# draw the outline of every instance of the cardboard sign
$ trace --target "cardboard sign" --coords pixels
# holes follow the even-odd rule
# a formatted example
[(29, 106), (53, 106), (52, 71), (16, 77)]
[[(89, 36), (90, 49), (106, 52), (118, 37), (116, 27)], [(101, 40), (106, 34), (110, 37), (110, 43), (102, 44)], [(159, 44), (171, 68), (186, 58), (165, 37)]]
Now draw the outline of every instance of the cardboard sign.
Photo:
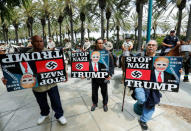
[(109, 66), (109, 53), (107, 51), (103, 50), (104, 51), (99, 51), (81, 52), (73, 52), (72, 55), (72, 60), (71, 77), (74, 78), (79, 78), (83, 77), (88, 78), (106, 78), (104, 77), (108, 76)]
[(62, 82), (66, 80), (66, 76), (65, 67), (63, 56), (63, 52), (58, 50), (54, 51), (50, 51), (36, 52), (28, 53), (12, 54), (8, 54), (0, 55), (1, 69), (2, 67), (3, 74), (5, 79), (7, 79), (7, 84), (6, 86), (8, 91), (12, 91), (19, 90), (27, 88), (31, 88), (55, 83)]
[(181, 69), (182, 65), (182, 57), (169, 57), (161, 56), (157, 56), (155, 57), (126, 57), (125, 60), (125, 65), (126, 69), (125, 76), (125, 82), (124, 84), (129, 87), (143, 88), (150, 89), (154, 89), (158, 90), (167, 91), (178, 92), (179, 88), (180, 76), (179, 70)]

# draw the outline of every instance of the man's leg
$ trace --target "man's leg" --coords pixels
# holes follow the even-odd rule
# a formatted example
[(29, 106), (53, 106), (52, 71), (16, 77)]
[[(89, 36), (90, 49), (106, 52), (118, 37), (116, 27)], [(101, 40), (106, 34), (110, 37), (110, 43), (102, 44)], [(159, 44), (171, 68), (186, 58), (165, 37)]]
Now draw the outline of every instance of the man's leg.
[(183, 62), (184, 68), (185, 73), (183, 81), (186, 82), (190, 81), (189, 80), (188, 78), (189, 72), (189, 62), (187, 60), (184, 64)]
[(48, 92), (37, 92), (33, 91), (33, 93), (36, 98), (37, 102), (39, 105), (41, 112), (40, 114), (43, 116), (47, 116), (49, 113), (50, 108), (49, 107), (47, 100), (47, 94), (46, 93)]
[(58, 90), (58, 87), (56, 86), (52, 88), (48, 91), (48, 94), (50, 98), (52, 108), (55, 112), (55, 118), (58, 119), (63, 116), (64, 111), (63, 111), (61, 102), (60, 97)]
[(141, 121), (143, 122), (147, 122), (151, 119), (153, 114), (155, 110), (155, 107), (149, 108), (147, 108), (144, 104), (143, 108), (143, 112), (140, 118)]
[(145, 96), (145, 92), (143, 88), (135, 88), (135, 97), (137, 100), (138, 104), (143, 104), (146, 100)]
[(92, 80), (92, 101), (94, 105), (97, 105), (98, 101), (98, 94), (99, 84), (96, 82)]
[(107, 83), (101, 83), (100, 85), (101, 89), (101, 93), (103, 98), (103, 105), (107, 105), (108, 101), (108, 94), (107, 87)]
[(107, 104), (108, 102), (108, 94), (107, 87), (107, 83), (102, 82), (101, 84), (100, 82), (101, 92), (103, 99), (103, 109), (106, 113), (108, 110)]

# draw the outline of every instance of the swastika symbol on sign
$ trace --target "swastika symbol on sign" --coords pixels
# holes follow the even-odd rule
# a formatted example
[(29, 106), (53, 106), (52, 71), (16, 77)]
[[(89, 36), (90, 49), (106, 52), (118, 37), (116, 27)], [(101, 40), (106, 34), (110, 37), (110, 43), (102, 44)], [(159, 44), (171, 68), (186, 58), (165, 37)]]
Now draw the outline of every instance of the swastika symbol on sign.
[(142, 72), (136, 70), (132, 72), (131, 75), (131, 76), (135, 78), (139, 78), (142, 77)]
[(58, 64), (57, 63), (53, 61), (50, 61), (46, 63), (46, 68), (52, 70), (57, 68), (58, 66)]
[(76, 69), (80, 70), (83, 69), (83, 64), (79, 63), (77, 64), (76, 65)]

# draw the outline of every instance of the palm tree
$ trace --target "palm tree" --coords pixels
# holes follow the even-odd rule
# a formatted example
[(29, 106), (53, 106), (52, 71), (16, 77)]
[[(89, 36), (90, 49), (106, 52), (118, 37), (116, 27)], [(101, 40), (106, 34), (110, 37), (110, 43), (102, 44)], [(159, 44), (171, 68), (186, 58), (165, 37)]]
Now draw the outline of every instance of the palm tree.
[(15, 38), (17, 45), (18, 43), (18, 28), (21, 17), (21, 12), (18, 11), (21, 11), (17, 9), (19, 8), (15, 8), (12, 12), (12, 23), (15, 29)]
[(46, 40), (45, 35), (45, 30), (46, 20), (46, 16), (42, 16), (40, 19), (42, 27), (42, 31), (43, 35), (42, 33), (43, 37), (43, 41), (45, 41)]
[(177, 32), (176, 34), (179, 38), (180, 34), (181, 27), (182, 17), (182, 10), (185, 8), (186, 4), (186, 0), (177, 0), (177, 6), (179, 11), (178, 15), (179, 14), (178, 21)]
[(22, 8), (24, 12), (23, 11), (24, 16), (26, 16), (27, 17), (26, 22), (26, 23), (28, 30), (28, 37), (32, 37), (33, 35), (33, 29), (34, 17), (36, 12), (35, 11), (36, 7), (35, 3), (32, 2), (32, 0), (29, 0), (28, 5), (24, 6), (22, 6)]
[(108, 7), (106, 8), (106, 12), (107, 26), (107, 35), (106, 36), (108, 40), (109, 38), (109, 20), (111, 16), (111, 11), (109, 10), (112, 10)]
[(156, 32), (159, 26), (159, 29), (162, 24), (164, 20), (163, 17), (163, 12), (156, 12), (153, 14), (152, 21), (152, 27), (154, 34), (153, 32), (153, 37), (155, 40), (156, 36)]
[(62, 24), (64, 17), (64, 10), (65, 6), (64, 5), (64, 1), (62, 0), (57, 0), (55, 4), (56, 11), (55, 12), (56, 14), (55, 15), (59, 17), (57, 17), (57, 21), (59, 24), (59, 29), (60, 41), (60, 45), (62, 42)]
[(142, 49), (141, 48), (142, 38), (142, 24), (143, 10), (143, 5), (149, 0), (136, 0), (136, 10), (138, 14), (138, 50)]
[(100, 9), (101, 9), (101, 37), (103, 40), (104, 36), (104, 12), (106, 5), (106, 0), (98, 0)]
[(75, 5), (73, 1), (71, 0), (65, 0), (65, 6), (66, 4), (65, 9), (65, 15), (66, 13), (69, 17), (70, 19), (70, 26), (71, 38), (71, 42), (74, 43), (74, 35), (73, 31), (74, 33), (73, 26), (73, 14), (74, 8), (75, 6), (73, 5)]
[(187, 30), (186, 35), (186, 41), (191, 39), (191, 5), (190, 3), (190, 8), (188, 20)]
[(88, 9), (88, 6), (90, 6), (87, 2), (86, 0), (79, 0), (78, 6), (80, 11), (79, 10), (80, 14), (81, 26), (81, 44), (84, 44), (84, 23), (86, 18), (86, 14), (88, 14), (87, 10), (88, 11), (87, 7)]
[(4, 40), (7, 44), (8, 42), (8, 25), (5, 21), (4, 19), (4, 23), (2, 24), (3, 34)]
[(52, 1), (48, 0), (42, 0), (43, 3), (41, 9), (45, 16), (45, 20), (49, 21), (48, 22), (48, 36), (51, 37), (50, 20), (51, 18), (51, 12), (54, 12), (52, 4), (53, 5), (54, 5)]

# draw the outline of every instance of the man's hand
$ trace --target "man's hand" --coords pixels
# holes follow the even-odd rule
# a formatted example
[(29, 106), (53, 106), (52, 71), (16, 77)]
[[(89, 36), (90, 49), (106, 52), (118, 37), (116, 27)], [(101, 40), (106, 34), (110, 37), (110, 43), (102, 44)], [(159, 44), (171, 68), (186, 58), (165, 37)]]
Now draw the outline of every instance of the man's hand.
[(63, 82), (67, 82), (68, 80), (68, 73), (66, 73), (66, 80)]
[(108, 78), (104, 78), (107, 80), (110, 80), (111, 78), (110, 74)]
[(83, 77), (82, 75), (81, 79), (85, 79), (84, 75)]
[(180, 75), (183, 71), (183, 70), (182, 67), (179, 71)]
[(3, 76), (1, 79), (4, 85), (8, 84), (7, 83), (7, 78), (6, 80)]
[(168, 47), (173, 47), (173, 45), (168, 45)]

